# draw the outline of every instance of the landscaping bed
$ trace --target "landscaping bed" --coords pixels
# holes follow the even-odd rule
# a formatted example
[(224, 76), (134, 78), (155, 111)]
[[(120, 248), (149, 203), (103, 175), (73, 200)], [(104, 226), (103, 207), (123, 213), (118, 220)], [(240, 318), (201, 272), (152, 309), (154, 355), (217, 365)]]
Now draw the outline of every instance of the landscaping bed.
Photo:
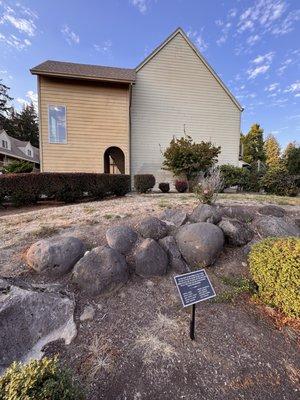
[[(31, 244), (42, 238), (72, 236), (83, 240), (88, 249), (105, 244), (105, 233), (109, 227), (125, 224), (134, 228), (147, 216), (159, 216), (170, 207), (191, 213), (198, 203), (190, 194), (171, 194), (129, 195), (123, 198), (51, 208), (0, 217), (1, 230), (0, 243), (0, 276), (9, 278), (11, 284), (19, 285), (21, 281), (31, 285), (50, 284), (60, 284), (65, 292), (75, 301), (75, 321), (78, 334), (68, 346), (61, 340), (47, 344), (45, 353), (50, 356), (58, 353), (63, 363), (71, 368), (86, 389), (88, 400), (109, 399), (204, 399), (297, 399), (299, 395), (299, 334), (296, 325), (290, 325), (275, 312), (253, 300), (250, 292), (241, 282), (250, 278), (244, 246), (238, 247), (226, 244), (219, 258), (207, 271), (217, 294), (217, 299), (197, 304), (196, 327), (196, 339), (193, 343), (188, 336), (190, 309), (183, 309), (173, 279), (176, 274), (173, 270), (162, 276), (144, 278), (132, 273), (129, 280), (97, 296), (91, 296), (80, 290), (68, 274), (59, 279), (46, 277), (29, 270), (23, 255)], [(235, 195), (222, 195), (219, 201), (220, 205), (240, 206), (245, 215), (245, 223), (255, 230), (253, 222), (246, 214), (254, 215), (254, 220), (261, 217), (261, 205), (255, 198), (240, 201), (240, 196), (233, 200)], [(300, 218), (300, 205), (285, 205), (286, 217), (294, 221)], [(82, 315), (87, 306), (92, 307), (94, 316), (83, 320)], [(233, 206), (229, 211), (235, 213)]]

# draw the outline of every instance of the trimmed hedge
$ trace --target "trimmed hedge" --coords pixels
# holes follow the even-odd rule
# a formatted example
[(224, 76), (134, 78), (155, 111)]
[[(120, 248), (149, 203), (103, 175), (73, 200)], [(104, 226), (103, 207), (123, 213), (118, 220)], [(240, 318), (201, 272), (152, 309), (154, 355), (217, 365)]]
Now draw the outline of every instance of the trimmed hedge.
[(160, 192), (167, 193), (170, 191), (170, 184), (166, 182), (163, 182), (159, 183), (159, 189), (162, 191)]
[(267, 238), (253, 246), (249, 255), (249, 261), (251, 274), (258, 287), (258, 294), (262, 301), (271, 306), (276, 307), (282, 311), (288, 316), (293, 317), (300, 317), (300, 270), (299, 266), (300, 254), (300, 238), (288, 237), (286, 238)]
[(224, 189), (234, 186), (236, 186), (241, 190), (246, 186), (249, 184), (250, 178), (250, 171), (244, 168), (238, 167), (228, 164), (223, 164), (225, 165), (221, 165), (220, 169), (224, 183)]
[(188, 184), (186, 180), (176, 180), (175, 182), (175, 186), (176, 190), (180, 193), (184, 193), (186, 192), (188, 188)]
[(0, 201), (3, 202), (5, 197), (9, 198), (15, 206), (31, 204), (35, 203), (44, 196), (50, 199), (70, 203), (81, 199), (86, 196), (101, 199), (112, 195), (123, 196), (130, 191), (130, 175), (118, 175), (87, 173), (27, 173), (25, 174), (8, 174), (0, 175)]
[(141, 193), (145, 193), (147, 192), (155, 186), (155, 179), (154, 175), (150, 174), (136, 174), (138, 175), (134, 175), (134, 187), (137, 192)]

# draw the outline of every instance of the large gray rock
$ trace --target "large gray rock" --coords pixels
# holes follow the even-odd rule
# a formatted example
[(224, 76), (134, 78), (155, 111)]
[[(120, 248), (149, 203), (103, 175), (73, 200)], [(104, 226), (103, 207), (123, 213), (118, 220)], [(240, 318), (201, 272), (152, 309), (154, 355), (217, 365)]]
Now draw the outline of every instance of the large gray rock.
[(219, 255), (223, 248), (224, 242), (224, 236), (222, 230), (217, 226), (210, 223), (202, 222), (194, 224), (185, 225), (180, 229), (176, 236), (177, 243), (182, 255), (190, 267), (199, 267), (211, 265)]
[(187, 213), (183, 211), (175, 209), (167, 209), (162, 213), (161, 218), (161, 220), (170, 222), (172, 224), (178, 227), (181, 226), (187, 222)]
[(151, 238), (157, 240), (161, 239), (162, 238), (168, 234), (168, 227), (166, 223), (155, 217), (151, 217), (144, 219), (138, 224), (137, 229), (140, 234), (143, 238)]
[(268, 216), (263, 216), (258, 218), (258, 219), (254, 221), (254, 226), (258, 233), (262, 237), (275, 237), (296, 236), (300, 236), (300, 230), (292, 220), (286, 219), (280, 217)]
[(213, 205), (203, 204), (199, 204), (193, 211), (190, 216), (190, 220), (193, 222), (207, 222), (211, 223), (216, 224), (221, 220), (221, 215), (219, 211), (217, 206)]
[(77, 333), (76, 326), (74, 322), (74, 314), (75, 302), (67, 296), (52, 290), (48, 291), (46, 286), (42, 289), (27, 285), (23, 288), (10, 284), (5, 291), (0, 293), (0, 371), (9, 366), (11, 362), (17, 360), (25, 362), (32, 358), (39, 359), (43, 354), (42, 349), (46, 344), (55, 340), (63, 339), (67, 345), (73, 340)]
[(265, 205), (259, 209), (259, 213), (263, 215), (273, 216), (278, 217), (283, 217), (286, 215), (286, 211), (281, 207), (274, 205)]
[(83, 243), (80, 239), (73, 237), (58, 237), (60, 238), (44, 239), (35, 243), (28, 249), (26, 257), (28, 265), (33, 268), (37, 272), (52, 277), (61, 276), (69, 272), (78, 260), (84, 255), (85, 247)]
[(181, 273), (189, 272), (190, 270), (188, 266), (184, 260), (183, 259), (180, 252), (175, 239), (173, 236), (166, 236), (166, 237), (159, 240), (159, 242), (160, 246), (164, 249), (168, 256), (169, 260), (170, 267), (176, 271), (176, 272)]
[(246, 222), (251, 222), (254, 218), (256, 214), (256, 207), (252, 207), (240, 205), (234, 205), (232, 206), (219, 206), (218, 209), (219, 212), (222, 217), (237, 219)]
[(78, 261), (73, 270), (73, 281), (77, 283), (80, 288), (90, 295), (97, 295), (117, 284), (123, 283), (127, 282), (129, 275), (128, 267), (124, 256), (114, 249), (105, 246), (101, 246), (95, 248), (86, 254), (83, 258)]
[(160, 276), (166, 274), (168, 265), (168, 257), (166, 253), (159, 245), (155, 240), (149, 238), (142, 241), (137, 248), (134, 255), (135, 266), (135, 270), (136, 274), (145, 277)]
[(222, 230), (225, 236), (226, 242), (234, 246), (242, 246), (246, 244), (253, 239), (254, 233), (247, 224), (236, 219), (223, 219), (218, 225)]
[(117, 226), (109, 228), (106, 233), (106, 238), (109, 246), (123, 254), (129, 253), (133, 247), (138, 237), (137, 233), (129, 226), (121, 225), (122, 226)]

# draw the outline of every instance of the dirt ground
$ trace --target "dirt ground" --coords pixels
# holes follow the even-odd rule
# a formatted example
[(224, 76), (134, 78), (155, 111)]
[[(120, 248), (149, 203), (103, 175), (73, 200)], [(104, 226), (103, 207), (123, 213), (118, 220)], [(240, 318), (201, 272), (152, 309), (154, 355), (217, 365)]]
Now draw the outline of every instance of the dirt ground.
[[(174, 282), (175, 273), (169, 272), (168, 276), (146, 279), (133, 275), (127, 284), (103, 295), (92, 298), (82, 295), (72, 283), (69, 275), (60, 281), (76, 299), (75, 318), (79, 333), (71, 345), (66, 346), (61, 342), (54, 342), (46, 347), (46, 354), (59, 354), (62, 361), (71, 368), (86, 389), (88, 400), (108, 399), (119, 400), (153, 400), (160, 399), (213, 400), (230, 399), (295, 400), (300, 398), (300, 374), (299, 333), (289, 325), (278, 329), (265, 308), (255, 303), (247, 293), (236, 296), (231, 302), (220, 296), (218, 301), (209, 301), (197, 304), (196, 313), (196, 341), (189, 340), (190, 309), (182, 307)], [(89, 248), (105, 243), (105, 230), (113, 224), (127, 223), (133, 226), (142, 218), (149, 215), (158, 215), (167, 207), (179, 207), (189, 211), (197, 204), (191, 194), (163, 195), (127, 196), (123, 198), (60, 207), (37, 209), (25, 212), (0, 214), (0, 276), (12, 277), (30, 282), (50, 283), (27, 269), (22, 256), (30, 244), (43, 237), (59, 235), (72, 235), (82, 238)], [(233, 289), (224, 283), (224, 276), (248, 277), (249, 273), (245, 256), (241, 248), (226, 247), (214, 266), (206, 269), (218, 296)], [(96, 311), (93, 321), (80, 322), (79, 317), (86, 305), (92, 305)], [(284, 205), (291, 217), (299, 217), (300, 205)], [(241, 202), (257, 207), (257, 200), (246, 199)], [(220, 202), (233, 204), (234, 200), (223, 198)], [(242, 201), (237, 198), (236, 204)]]

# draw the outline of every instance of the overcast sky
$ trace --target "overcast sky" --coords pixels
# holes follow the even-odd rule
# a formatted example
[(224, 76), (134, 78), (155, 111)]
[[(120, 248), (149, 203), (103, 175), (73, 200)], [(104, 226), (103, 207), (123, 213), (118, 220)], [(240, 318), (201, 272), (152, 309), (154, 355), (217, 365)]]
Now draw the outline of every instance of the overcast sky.
[(284, 147), (289, 141), (300, 139), (300, 0), (133, 0), (88, 0), (84, 1), (56, 0), (47, 1), (35, 0), (7, 1), (0, 0), (0, 78), (9, 86), (16, 106), (20, 107), (25, 101), (36, 100), (36, 79), (28, 73), (30, 68), (48, 59), (125, 67), (134, 67), (172, 32), (179, 26), (181, 26), (246, 110), (242, 113), (242, 129), (245, 133), (253, 122), (260, 123), (267, 133), (273, 133)]

